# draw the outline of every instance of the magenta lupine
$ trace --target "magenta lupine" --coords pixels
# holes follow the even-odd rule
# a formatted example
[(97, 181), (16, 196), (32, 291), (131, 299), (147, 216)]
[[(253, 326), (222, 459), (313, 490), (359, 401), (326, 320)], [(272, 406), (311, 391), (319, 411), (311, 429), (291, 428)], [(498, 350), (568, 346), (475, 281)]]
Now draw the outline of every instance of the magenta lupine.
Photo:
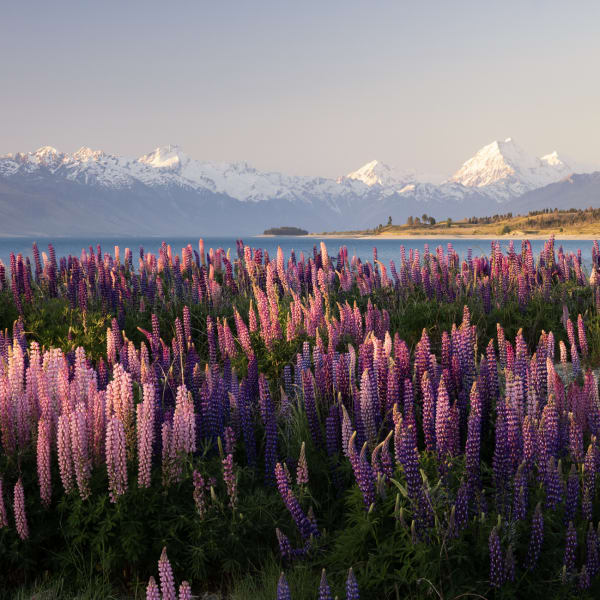
[(234, 510), (237, 502), (237, 479), (234, 469), (233, 454), (227, 454), (222, 461), (223, 467), (223, 478), (226, 485), (229, 500), (229, 504), (232, 510)]
[(193, 497), (196, 509), (200, 517), (203, 518), (206, 513), (207, 507), (206, 508), (205, 486), (205, 482), (201, 474), (195, 469), (192, 476), (193, 488)]
[(350, 568), (348, 574), (346, 585), (346, 600), (360, 600), (359, 590), (357, 581), (352, 568)]
[(189, 454), (195, 452), (196, 448), (196, 437), (194, 407), (193, 402), (185, 385), (179, 385), (177, 392), (177, 397), (173, 420), (172, 438), (173, 448), (176, 455)]
[(291, 595), (288, 583), (283, 572), (282, 572), (278, 581), (277, 588), (277, 600), (291, 600)]
[(579, 345), (582, 355), (585, 360), (588, 354), (588, 345), (586, 333), (584, 324), (583, 319), (581, 314), (579, 314), (577, 322), (578, 326), (578, 335)]
[(161, 600), (160, 590), (153, 576), (151, 576), (148, 583), (146, 590), (146, 600)]
[(4, 500), (3, 487), (3, 481), (0, 477), (0, 529), (8, 527), (8, 521), (6, 509)]
[(106, 441), (106, 461), (109, 483), (109, 490), (111, 502), (116, 502), (119, 496), (123, 495), (127, 490), (127, 461), (125, 431), (123, 424), (117, 416), (113, 416), (109, 421), (107, 426)]
[(434, 451), (436, 442), (435, 439), (436, 417), (436, 400), (428, 370), (424, 372), (421, 384), (421, 388), (423, 399), (423, 428), (425, 440), (425, 446), (428, 451)]
[(164, 547), (158, 562), (158, 567), (162, 600), (177, 600), (176, 596), (175, 585), (172, 568), (167, 555), (166, 547)]
[(13, 505), (14, 511), (14, 515), (17, 533), (21, 540), (26, 540), (29, 536), (29, 531), (26, 514), (25, 505), (25, 500), (23, 484), (20, 477), (14, 487), (14, 501)]
[(37, 454), (37, 465), (38, 479), (42, 504), (47, 508), (50, 504), (52, 492), (51, 487), (51, 455), (50, 450), (51, 446), (50, 429), (48, 422), (44, 419), (40, 418), (38, 425)]

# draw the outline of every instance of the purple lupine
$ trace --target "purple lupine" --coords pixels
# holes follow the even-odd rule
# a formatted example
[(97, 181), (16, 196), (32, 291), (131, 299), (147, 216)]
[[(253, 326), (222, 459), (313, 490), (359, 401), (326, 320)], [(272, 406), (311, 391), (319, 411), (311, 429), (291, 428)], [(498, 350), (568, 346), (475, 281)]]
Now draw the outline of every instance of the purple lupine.
[(590, 521), (588, 528), (586, 543), (586, 565), (587, 571), (590, 577), (594, 577), (598, 572), (600, 568), (600, 565), (598, 549), (598, 534)]
[(333, 600), (333, 598), (330, 587), (327, 580), (326, 573), (325, 569), (322, 569), (321, 577), (319, 587), (319, 593), (318, 600)]
[(276, 534), (281, 555), (284, 560), (288, 560), (292, 558), (293, 552), (290, 542), (287, 536), (284, 534), (277, 528), (276, 530)]
[(166, 548), (164, 546), (158, 564), (162, 600), (177, 600), (176, 595), (175, 584), (171, 565), (168, 558)]
[(568, 525), (566, 536), (565, 551), (563, 561), (563, 567), (568, 574), (575, 570), (575, 554), (577, 546), (577, 533), (572, 521)]
[(496, 527), (494, 527), (491, 532), (489, 538), (490, 566), (490, 584), (494, 587), (498, 588), (502, 586), (504, 582), (504, 561), (500, 541)]
[(306, 369), (302, 373), (302, 379), (304, 403), (305, 410), (308, 420), (309, 428), (313, 442), (319, 448), (322, 444), (322, 434), (315, 402), (314, 379), (310, 370)]
[(278, 581), (277, 588), (277, 600), (291, 600), (291, 595), (288, 583), (286, 578), (283, 572), (281, 572), (280, 577)]
[(572, 520), (573, 520), (577, 512), (579, 506), (580, 486), (579, 476), (574, 463), (571, 467), (567, 482), (567, 486), (565, 506), (565, 524)]
[(562, 478), (558, 470), (558, 466), (554, 458), (549, 456), (544, 471), (544, 486), (546, 494), (546, 498), (545, 507), (554, 510), (562, 500), (563, 496), (563, 485)]
[(514, 582), (515, 576), (515, 561), (512, 546), (509, 546), (504, 563), (504, 581)]
[(312, 536), (318, 537), (320, 533), (318, 529), (307, 517), (303, 511), (298, 501), (291, 490), (288, 476), (281, 463), (277, 463), (275, 467), (275, 474), (278, 490), (283, 501), (295, 522), (304, 540), (308, 540)]
[(349, 570), (347, 579), (346, 584), (346, 600), (360, 600), (359, 590), (357, 581), (353, 571), (352, 566)]
[(534, 512), (527, 555), (527, 560), (526, 564), (528, 569), (532, 570), (537, 565), (544, 537), (544, 521), (540, 503), (538, 503)]
[(373, 472), (370, 464), (366, 457), (367, 447), (366, 441), (361, 450), (360, 455), (356, 450), (355, 443), (356, 435), (355, 431), (350, 439), (348, 451), (350, 462), (352, 466), (357, 484), (363, 496), (365, 507), (368, 510), (375, 501), (375, 490)]
[(20, 477), (14, 487), (14, 515), (17, 533), (21, 540), (26, 540), (29, 536), (29, 531), (26, 514), (25, 505), (25, 501), (23, 483)]

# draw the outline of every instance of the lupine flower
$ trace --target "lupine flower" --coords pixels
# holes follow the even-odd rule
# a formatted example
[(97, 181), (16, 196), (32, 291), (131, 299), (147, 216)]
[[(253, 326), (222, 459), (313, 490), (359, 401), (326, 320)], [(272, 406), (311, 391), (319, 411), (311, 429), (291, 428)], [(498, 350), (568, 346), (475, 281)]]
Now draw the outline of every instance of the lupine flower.
[(544, 535), (544, 521), (540, 503), (538, 503), (533, 516), (530, 538), (527, 555), (527, 569), (533, 569), (536, 565), (539, 557)]
[(37, 456), (37, 462), (38, 478), (40, 490), (40, 497), (43, 505), (47, 507), (50, 504), (52, 491), (51, 490), (51, 481), (50, 430), (48, 422), (45, 419), (41, 418), (38, 423)]
[(148, 583), (146, 590), (146, 600), (161, 600), (161, 597), (159, 589), (153, 576), (151, 576)]
[(598, 548), (598, 535), (591, 522), (590, 521), (588, 528), (586, 543), (586, 565), (587, 572), (590, 577), (594, 577), (598, 573), (600, 566)]
[(566, 541), (563, 562), (563, 566), (568, 573), (569, 573), (575, 570), (575, 553), (577, 545), (577, 534), (572, 522), (570, 521), (568, 527), (566, 537)]
[(333, 598), (330, 587), (327, 580), (325, 568), (322, 571), (319, 588), (319, 593), (318, 600), (333, 600)]
[(504, 561), (500, 544), (500, 540), (497, 531), (496, 527), (494, 527), (491, 532), (489, 538), (490, 564), (490, 582), (493, 587), (501, 587), (504, 582)]
[(192, 595), (191, 588), (188, 582), (187, 581), (183, 581), (180, 585), (179, 590), (178, 600), (190, 600), (192, 599)]
[(8, 522), (5, 504), (4, 502), (3, 487), (3, 481), (0, 477), (0, 529), (8, 527)]
[(161, 554), (158, 564), (162, 600), (177, 600), (176, 595), (174, 579), (171, 565), (167, 556), (166, 547), (164, 547)]
[(305, 451), (305, 442), (302, 442), (297, 466), (296, 475), (296, 482), (298, 486), (304, 486), (308, 485), (309, 479), (308, 470)]
[(26, 515), (25, 506), (25, 501), (23, 485), (21, 478), (19, 478), (14, 488), (14, 513), (16, 528), (18, 534), (22, 541), (29, 537), (29, 532)]
[(143, 401), (137, 405), (137, 435), (138, 457), (138, 486), (144, 488), (150, 487), (151, 480), (152, 452), (155, 434), (154, 419), (154, 406), (155, 390), (152, 384), (148, 383), (143, 385)]
[(283, 572), (282, 572), (278, 581), (277, 590), (277, 600), (291, 600), (291, 595), (288, 583)]
[(193, 488), (194, 486), (193, 496), (196, 509), (201, 518), (205, 515), (206, 511), (205, 489), (205, 484), (204, 480), (202, 476), (198, 471), (194, 470), (192, 479), (193, 481)]
[(106, 460), (109, 482), (109, 487), (111, 502), (116, 502), (117, 498), (127, 491), (127, 474), (126, 453), (125, 430), (121, 421), (114, 415), (108, 423), (106, 437)]
[(360, 600), (358, 584), (352, 568), (350, 568), (348, 574), (346, 585), (346, 600)]
[(226, 485), (230, 507), (234, 510), (236, 505), (237, 497), (237, 484), (234, 469), (233, 454), (228, 454), (222, 461), (223, 467), (223, 478)]

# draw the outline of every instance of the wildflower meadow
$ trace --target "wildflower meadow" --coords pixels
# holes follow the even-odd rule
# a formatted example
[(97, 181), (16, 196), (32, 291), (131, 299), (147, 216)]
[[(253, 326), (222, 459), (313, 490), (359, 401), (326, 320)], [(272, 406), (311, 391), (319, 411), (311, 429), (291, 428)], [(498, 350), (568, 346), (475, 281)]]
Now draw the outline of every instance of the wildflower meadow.
[(160, 246), (159, 251), (86, 248), (77, 256), (57, 257), (51, 244), (42, 253), (35, 243), (30, 256), (14, 255), (0, 270), (0, 596), (59, 580), (65, 597), (98, 586), (100, 597), (186, 600), (210, 593), (219, 598), (288, 599), (453, 598), (468, 594), (486, 598), (594, 598), (599, 596), (600, 364), (600, 249), (594, 242), (589, 265), (580, 254), (566, 254), (552, 237), (537, 256), (525, 240), (504, 251), (493, 241), (488, 255), (459, 257), (452, 246), (407, 251), (399, 245), (397, 261), (361, 260), (342, 247), (332, 254), (323, 242), (309, 254), (272, 255), (239, 241), (235, 249)]

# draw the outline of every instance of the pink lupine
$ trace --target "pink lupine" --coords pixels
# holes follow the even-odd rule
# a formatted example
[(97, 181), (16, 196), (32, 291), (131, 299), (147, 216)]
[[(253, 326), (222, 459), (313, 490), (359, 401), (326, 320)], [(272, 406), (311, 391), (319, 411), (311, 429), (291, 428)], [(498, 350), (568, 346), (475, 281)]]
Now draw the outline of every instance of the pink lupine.
[(22, 541), (29, 537), (29, 532), (25, 509), (25, 501), (23, 485), (20, 477), (14, 487), (14, 515), (17, 532)]
[(297, 485), (302, 487), (308, 485), (309, 479), (308, 469), (305, 451), (305, 442), (302, 442), (300, 453), (297, 466), (296, 475), (296, 481)]
[(86, 501), (90, 494), (91, 461), (89, 455), (85, 405), (81, 402), (79, 402), (75, 411), (70, 414), (71, 447), (76, 481), (81, 498)]
[(70, 426), (68, 414), (63, 414), (59, 417), (58, 424), (58, 459), (61, 481), (66, 494), (68, 494), (72, 491), (74, 486), (73, 475), (73, 468)]
[(150, 487), (151, 477), (152, 455), (152, 449), (154, 441), (154, 402), (155, 390), (152, 384), (148, 383), (143, 385), (143, 402), (137, 405), (137, 431), (138, 453), (138, 486), (145, 488)]
[(48, 423), (45, 419), (40, 418), (38, 425), (37, 452), (37, 463), (38, 479), (40, 490), (40, 497), (43, 505), (47, 508), (51, 500), (51, 479), (50, 428)]
[(160, 584), (162, 600), (177, 600), (176, 595), (174, 579), (171, 565), (167, 556), (166, 547), (164, 547), (162, 551), (161, 556), (158, 562), (158, 567), (160, 579)]
[(125, 430), (123, 424), (118, 417), (113, 416), (108, 423), (106, 437), (106, 460), (109, 483), (109, 490), (111, 502), (115, 503), (119, 496), (123, 495), (127, 490), (127, 462), (126, 449)]
[(148, 583), (146, 590), (146, 600), (161, 600), (160, 591), (156, 582), (153, 576), (151, 576)]
[(5, 504), (4, 502), (3, 487), (3, 481), (0, 477), (0, 529), (8, 527), (8, 522)]
[(189, 454), (195, 452), (196, 448), (195, 418), (193, 402), (185, 385), (182, 385), (178, 387), (176, 406), (173, 418), (173, 443), (175, 454)]
[(183, 581), (180, 585), (179, 590), (179, 595), (178, 600), (190, 600), (192, 599), (192, 595), (191, 588), (188, 582), (187, 581)]

